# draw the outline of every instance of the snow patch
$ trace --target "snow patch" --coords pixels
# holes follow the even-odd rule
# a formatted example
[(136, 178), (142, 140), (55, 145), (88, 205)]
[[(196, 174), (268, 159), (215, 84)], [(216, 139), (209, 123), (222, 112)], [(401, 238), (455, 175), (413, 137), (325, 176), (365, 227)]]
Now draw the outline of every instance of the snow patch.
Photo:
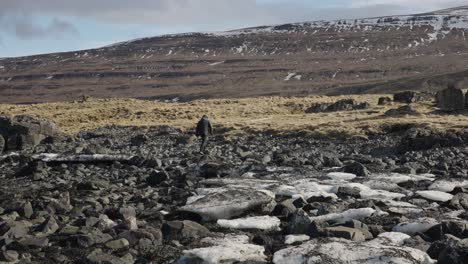
[(394, 226), (392, 230), (395, 232), (399, 232), (404, 233), (409, 235), (413, 235), (418, 232), (422, 232), (421, 233), (426, 231), (432, 227), (438, 224), (437, 220), (432, 218), (422, 218), (412, 222), (406, 222), (398, 224), (399, 225)]
[(209, 264), (225, 263), (244, 262), (263, 262), (267, 259), (264, 253), (264, 248), (261, 246), (248, 243), (249, 238), (244, 235), (237, 236), (229, 235), (223, 238), (210, 238), (204, 239), (200, 242), (205, 243), (212, 244), (213, 246), (182, 251), (184, 255), (176, 262), (179, 264), (202, 263)]
[(273, 264), (300, 264), (343, 263), (356, 264), (360, 263), (373, 264), (412, 264), (416, 263), (423, 264), (431, 264), (436, 263), (424, 252), (414, 248), (392, 245), (388, 245), (388, 239), (377, 239), (366, 242), (355, 242), (343, 239), (333, 238), (327, 241), (317, 240), (312, 240), (295, 247), (291, 247), (280, 250), (274, 253), (273, 260)]
[(451, 194), (439, 191), (432, 191), (428, 190), (430, 191), (418, 191), (415, 193), (426, 199), (439, 202), (445, 202), (451, 200), (453, 197), (453, 195)]
[(295, 73), (287, 73), (289, 74), (285, 77), (284, 81), (289, 81), (293, 78), (297, 80), (301, 80), (302, 76), (302, 75)]
[(285, 238), (285, 244), (289, 245), (300, 242), (303, 242), (311, 239), (310, 238), (308, 235), (287, 235)]
[(267, 216), (258, 216), (254, 217), (250, 217), (231, 220), (225, 220), (221, 219), (217, 221), (218, 225), (225, 228), (242, 229), (255, 229), (273, 231), (271, 230), (279, 231), (281, 222), (277, 217)]
[(222, 61), (218, 62), (210, 63), (209, 66), (214, 66), (219, 65), (225, 63), (225, 61)]
[(461, 181), (452, 181), (442, 180), (438, 180), (436, 181), (427, 188), (430, 190), (432, 190), (444, 192), (451, 192), (457, 187), (461, 187), (466, 186), (468, 185), (468, 181), (467, 180)]
[(329, 173), (325, 176), (327, 177), (334, 180), (339, 180), (348, 181), (353, 179), (357, 177), (356, 175), (351, 173), (336, 172), (333, 172)]
[(324, 215), (309, 218), (313, 221), (323, 222), (326, 221), (332, 221), (336, 223), (344, 223), (350, 220), (360, 220), (370, 216), (377, 212), (375, 210), (371, 208), (360, 208), (358, 209), (352, 209), (345, 211), (341, 213), (332, 213)]
[(397, 245), (403, 245), (404, 241), (405, 240), (412, 237), (410, 235), (400, 232), (386, 232), (378, 235), (378, 238), (381, 239), (385, 239), (392, 244)]

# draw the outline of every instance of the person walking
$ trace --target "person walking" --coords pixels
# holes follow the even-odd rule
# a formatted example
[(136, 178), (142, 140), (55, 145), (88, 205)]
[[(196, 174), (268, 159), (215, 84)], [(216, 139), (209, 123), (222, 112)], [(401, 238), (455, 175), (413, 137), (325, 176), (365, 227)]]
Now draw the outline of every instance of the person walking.
[(213, 131), (212, 126), (208, 118), (208, 116), (204, 115), (198, 123), (196, 129), (196, 135), (197, 137), (201, 137), (202, 141), (200, 147), (200, 152), (204, 152), (205, 151), (208, 139), (209, 136), (213, 135)]

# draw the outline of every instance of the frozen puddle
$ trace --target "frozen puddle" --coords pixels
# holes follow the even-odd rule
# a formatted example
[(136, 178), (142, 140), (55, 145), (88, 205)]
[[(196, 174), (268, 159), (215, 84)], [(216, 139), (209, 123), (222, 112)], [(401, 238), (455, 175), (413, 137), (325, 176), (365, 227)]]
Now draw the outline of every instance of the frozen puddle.
[(225, 220), (221, 219), (217, 221), (218, 225), (225, 228), (242, 229), (256, 229), (270, 231), (279, 231), (281, 222), (279, 218), (270, 216), (259, 216), (255, 217), (242, 218), (231, 220)]
[(221, 238), (208, 238), (202, 239), (201, 243), (209, 245), (208, 247), (199, 248), (183, 251), (183, 256), (175, 263), (182, 264), (203, 263), (210, 264), (244, 262), (263, 262), (267, 259), (264, 253), (264, 247), (252, 244), (249, 243), (249, 237), (245, 235), (227, 235)]

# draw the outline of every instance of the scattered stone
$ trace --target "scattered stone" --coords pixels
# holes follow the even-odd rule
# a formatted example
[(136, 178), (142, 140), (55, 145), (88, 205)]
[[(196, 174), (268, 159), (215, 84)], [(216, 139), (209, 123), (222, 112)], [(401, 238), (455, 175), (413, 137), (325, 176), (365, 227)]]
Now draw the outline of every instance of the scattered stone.
[(343, 224), (343, 226), (352, 228), (361, 231), (365, 237), (366, 240), (369, 240), (373, 238), (373, 236), (371, 232), (369, 231), (369, 227), (365, 224), (357, 220), (352, 220)]
[(166, 239), (175, 240), (187, 239), (192, 240), (198, 239), (206, 237), (210, 235), (210, 231), (205, 227), (197, 223), (187, 220), (182, 221), (174, 221), (168, 222), (163, 225), (162, 230), (163, 235)]
[(432, 239), (432, 241), (440, 240), (444, 239), (445, 235), (448, 234), (452, 235), (461, 239), (465, 239), (468, 238), (468, 222), (464, 221), (465, 222), (459, 221), (446, 221), (431, 227), (431, 228), (425, 232), (425, 236), (426, 235)]
[(325, 229), (326, 235), (329, 237), (338, 237), (347, 239), (355, 241), (365, 241), (366, 239), (364, 235), (360, 230), (352, 228), (342, 226), (339, 226), (335, 227), (329, 227)]
[(404, 106), (403, 106), (396, 109), (391, 109), (385, 112), (384, 116), (392, 116), (411, 115), (415, 115), (419, 114), (412, 106), (408, 105)]
[(130, 244), (125, 238), (121, 238), (116, 240), (110, 241), (105, 244), (107, 248), (114, 250), (117, 250), (128, 247)]
[(20, 239), (18, 242), (23, 245), (26, 246), (34, 248), (42, 248), (47, 246), (49, 242), (49, 240), (47, 237), (43, 236), (28, 236)]
[(369, 103), (365, 102), (360, 104), (358, 103), (353, 99), (344, 99), (336, 102), (332, 104), (326, 103), (318, 104), (314, 105), (306, 110), (306, 113), (310, 113), (331, 112), (343, 111), (356, 110), (360, 110), (368, 108), (370, 106)]
[(421, 100), (421, 97), (419, 93), (412, 91), (404, 91), (406, 92), (402, 92), (394, 94), (393, 99), (395, 102), (406, 103), (408, 104), (417, 102)]
[(8, 262), (16, 262), (18, 260), (19, 256), (18, 252), (13, 250), (6, 250), (1, 252), (1, 256), (0, 260), (2, 260)]
[(121, 208), (119, 211), (124, 221), (125, 225), (128, 230), (134, 230), (138, 229), (138, 228), (135, 209), (131, 207), (127, 207), (129, 208)]
[(59, 228), (59, 226), (53, 216), (49, 216), (42, 224), (37, 227), (37, 231), (41, 232), (45, 234), (52, 234), (56, 232)]
[(133, 146), (140, 146), (147, 143), (150, 140), (148, 136), (144, 134), (141, 134), (137, 135), (130, 140), (130, 144)]
[(147, 184), (151, 186), (155, 187), (168, 180), (169, 178), (169, 176), (167, 172), (163, 171), (154, 170), (146, 179)]
[(466, 264), (468, 259), (468, 239), (460, 240), (454, 240), (452, 239), (446, 244), (444, 249), (441, 252), (438, 257), (438, 264)]
[(362, 164), (358, 162), (355, 162), (351, 164), (344, 167), (344, 172), (346, 173), (350, 173), (354, 174), (358, 176), (369, 176), (370, 173), (366, 167)]
[(0, 134), (0, 154), (2, 154), (5, 148), (5, 141), (4, 137)]
[(380, 97), (378, 100), (378, 105), (391, 105), (392, 103), (392, 99), (389, 97)]

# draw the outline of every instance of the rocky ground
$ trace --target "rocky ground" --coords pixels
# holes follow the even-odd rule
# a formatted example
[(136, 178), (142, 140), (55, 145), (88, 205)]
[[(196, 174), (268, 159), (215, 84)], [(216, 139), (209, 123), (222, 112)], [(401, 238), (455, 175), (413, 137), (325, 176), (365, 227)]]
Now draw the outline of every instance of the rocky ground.
[(318, 138), (299, 133), (238, 135), (226, 137), (219, 133), (211, 141), (206, 153), (198, 153), (198, 141), (192, 136), (165, 125), (147, 130), (131, 127), (111, 127), (82, 132), (75, 136), (51, 136), (32, 149), (4, 152), (0, 159), (0, 262), (25, 263), (350, 263), (468, 263), (468, 131), (442, 133), (424, 129), (400, 128), (386, 134), (372, 137)]

